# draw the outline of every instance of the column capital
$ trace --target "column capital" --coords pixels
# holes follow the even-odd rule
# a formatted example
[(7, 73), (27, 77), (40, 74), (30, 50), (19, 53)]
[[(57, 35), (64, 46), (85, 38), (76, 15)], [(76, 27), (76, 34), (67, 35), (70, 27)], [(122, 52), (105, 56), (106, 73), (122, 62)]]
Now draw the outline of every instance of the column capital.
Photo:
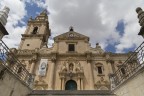
[(34, 63), (38, 60), (32, 58), (32, 59), (29, 60), (30, 63)]
[(59, 77), (62, 79), (64, 79), (67, 78), (63, 75)]
[(90, 52), (86, 52), (86, 59), (88, 63), (91, 63), (92, 59), (92, 53)]
[(55, 63), (56, 62), (56, 58), (57, 57), (53, 56), (51, 57), (51, 61)]
[(56, 62), (56, 60), (57, 52), (52, 52), (51, 55), (51, 60), (52, 62)]
[(33, 55), (31, 61), (32, 61), (36, 62), (38, 58), (38, 54), (37, 53), (33, 53)]

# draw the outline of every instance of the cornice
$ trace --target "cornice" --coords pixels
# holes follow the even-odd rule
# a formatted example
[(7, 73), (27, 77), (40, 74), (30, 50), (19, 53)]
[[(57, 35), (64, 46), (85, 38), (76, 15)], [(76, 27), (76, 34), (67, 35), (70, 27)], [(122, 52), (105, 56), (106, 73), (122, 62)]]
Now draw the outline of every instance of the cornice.
[[(106, 52), (104, 53), (105, 56), (107, 53), (109, 56), (129, 56), (131, 54), (131, 52), (130, 53), (112, 53), (112, 52)], [(133, 52), (132, 53), (133, 53)]]
[(22, 34), (23, 39), (25, 37), (43, 37), (45, 35), (43, 34)]
[(47, 21), (42, 21), (34, 20), (30, 20), (29, 22), (28, 20), (28, 25), (34, 24), (38, 25), (36, 24), (45, 24), (46, 25), (50, 23)]
[(28, 55), (28, 56), (31, 55), (35, 55), (33, 54), (37, 52), (34, 50), (17, 50), (17, 55), (21, 56)]

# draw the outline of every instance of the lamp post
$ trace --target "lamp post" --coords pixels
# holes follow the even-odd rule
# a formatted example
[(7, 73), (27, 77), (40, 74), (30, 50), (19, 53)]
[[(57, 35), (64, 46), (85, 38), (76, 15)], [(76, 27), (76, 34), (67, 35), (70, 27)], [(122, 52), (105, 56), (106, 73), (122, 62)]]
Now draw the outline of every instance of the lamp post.
[(5, 6), (1, 12), (0, 10), (0, 41), (2, 39), (4, 35), (8, 35), (8, 33), (4, 26), (5, 26), (7, 22), (8, 14), (10, 10), (9, 8)]
[(8, 33), (4, 26), (1, 24), (1, 21), (0, 24), (0, 41), (2, 39), (4, 35), (8, 35)]
[(137, 10), (136, 11), (138, 15), (139, 23), (141, 27), (140, 32), (137, 34), (140, 35), (144, 38), (144, 11), (139, 7), (135, 9)]

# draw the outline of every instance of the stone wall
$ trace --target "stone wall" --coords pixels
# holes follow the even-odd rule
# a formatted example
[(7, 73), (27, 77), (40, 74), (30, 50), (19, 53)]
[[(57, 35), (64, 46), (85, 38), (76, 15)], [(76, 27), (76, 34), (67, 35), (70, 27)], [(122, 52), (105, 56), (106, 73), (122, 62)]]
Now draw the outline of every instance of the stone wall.
[(4, 75), (3, 73), (1, 73), (2, 72), (1, 69), (2, 71), (5, 67), (2, 65), (0, 65), (0, 91), (0, 96), (27, 96), (27, 93), (28, 95), (31, 91), (31, 89), (23, 82), (16, 76), (13, 74), (7, 69), (4, 71)]
[(140, 70), (127, 80), (121, 84), (116, 88), (113, 90), (116, 95), (119, 96), (144, 96), (144, 90), (143, 92), (144, 86), (144, 65)]
[(59, 90), (35, 90), (31, 92), (28, 96), (117, 96), (110, 91), (108, 90), (87, 90), (83, 91), (77, 90), (70, 91), (72, 90), (67, 90), (63, 91)]

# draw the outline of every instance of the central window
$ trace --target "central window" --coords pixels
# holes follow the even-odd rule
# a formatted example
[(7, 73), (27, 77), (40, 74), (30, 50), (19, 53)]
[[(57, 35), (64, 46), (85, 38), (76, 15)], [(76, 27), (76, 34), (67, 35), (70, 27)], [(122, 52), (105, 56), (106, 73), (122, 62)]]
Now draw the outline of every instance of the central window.
[(102, 66), (98, 66), (97, 68), (98, 70), (98, 74), (102, 74), (103, 73), (102, 70)]
[(68, 51), (72, 52), (75, 51), (75, 44), (69, 44), (68, 47)]

